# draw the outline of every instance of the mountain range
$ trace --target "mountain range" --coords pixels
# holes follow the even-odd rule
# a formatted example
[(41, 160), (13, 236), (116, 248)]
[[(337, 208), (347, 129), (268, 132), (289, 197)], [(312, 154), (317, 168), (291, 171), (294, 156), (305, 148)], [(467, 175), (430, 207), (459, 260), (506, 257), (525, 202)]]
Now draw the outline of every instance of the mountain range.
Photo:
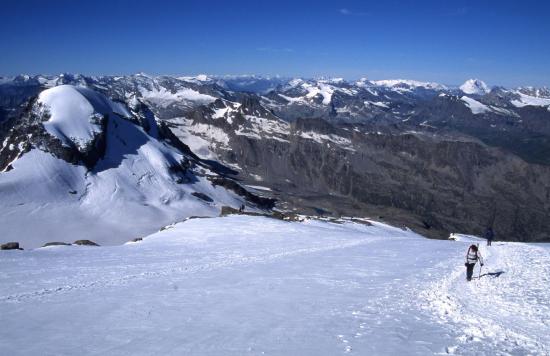
[(366, 216), (409, 228), (431, 237), (446, 237), (452, 232), (479, 234), (488, 226), (493, 226), (499, 240), (550, 241), (550, 89), (525, 87), (514, 88), (492, 87), (475, 78), (458, 87), (410, 80), (347, 81), (339, 78), (314, 79), (249, 76), (200, 76), (188, 77), (136, 75), (122, 76), (91, 76), (64, 74), (0, 78), (0, 185), (2, 240), (26, 239), (36, 244), (54, 240), (68, 240), (67, 234), (80, 234), (103, 243), (119, 243), (192, 215), (216, 215), (224, 205), (257, 211), (276, 210), (327, 216)]

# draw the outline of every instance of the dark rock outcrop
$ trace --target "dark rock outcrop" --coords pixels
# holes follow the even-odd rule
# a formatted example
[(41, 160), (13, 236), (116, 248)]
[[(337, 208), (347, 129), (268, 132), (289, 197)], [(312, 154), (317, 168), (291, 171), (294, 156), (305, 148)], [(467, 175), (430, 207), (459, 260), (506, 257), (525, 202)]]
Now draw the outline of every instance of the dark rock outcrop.
[(83, 239), (85, 240), (77, 240), (73, 243), (74, 245), (91, 246), (99, 246), (98, 244), (92, 241)]
[(214, 200), (212, 198), (205, 194), (200, 192), (193, 192), (192, 195), (204, 201), (209, 202), (213, 202)]
[(242, 213), (238, 209), (228, 206), (222, 206), (221, 209), (220, 216), (234, 215)]
[(10, 242), (0, 245), (0, 250), (23, 250), (20, 246), (18, 242)]

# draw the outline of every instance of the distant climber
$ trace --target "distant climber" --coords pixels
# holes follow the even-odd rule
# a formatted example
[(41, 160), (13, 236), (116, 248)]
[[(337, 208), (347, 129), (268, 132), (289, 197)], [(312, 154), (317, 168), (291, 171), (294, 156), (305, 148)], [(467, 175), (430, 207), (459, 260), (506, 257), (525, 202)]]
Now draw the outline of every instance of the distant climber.
[(469, 248), (466, 255), (466, 260), (465, 264), (466, 268), (466, 275), (467, 281), (471, 281), (473, 273), (474, 267), (478, 260), (479, 260), (481, 266), (483, 266), (484, 265), (482, 257), (479, 251), (478, 250), (478, 246), (472, 244)]
[(492, 242), (492, 241), (494, 238), (494, 232), (492, 228), (493, 227), (487, 227), (487, 228), (485, 231), (484, 237), (486, 238), (487, 242), (487, 246), (491, 246)]
[(245, 208), (245, 206), (243, 203), (239, 208), (239, 213), (240, 213), (244, 212)]

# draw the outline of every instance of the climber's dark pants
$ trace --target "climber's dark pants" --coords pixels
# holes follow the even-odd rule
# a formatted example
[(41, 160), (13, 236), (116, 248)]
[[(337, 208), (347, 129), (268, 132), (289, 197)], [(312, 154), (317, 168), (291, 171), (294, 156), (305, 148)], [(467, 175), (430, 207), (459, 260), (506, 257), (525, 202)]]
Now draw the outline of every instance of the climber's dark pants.
[(470, 281), (472, 278), (474, 268), (475, 264), (466, 264), (466, 270), (467, 276), (466, 276), (468, 281)]

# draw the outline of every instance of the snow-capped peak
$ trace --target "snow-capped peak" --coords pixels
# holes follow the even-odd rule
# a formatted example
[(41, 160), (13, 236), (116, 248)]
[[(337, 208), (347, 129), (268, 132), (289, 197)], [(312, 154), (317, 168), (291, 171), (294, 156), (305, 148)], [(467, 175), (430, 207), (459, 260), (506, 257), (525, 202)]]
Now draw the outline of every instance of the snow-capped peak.
[(287, 83), (287, 87), (292, 88), (303, 84), (304, 82), (304, 80), (300, 78), (293, 78)]
[(460, 86), (460, 90), (461, 90), (466, 94), (468, 94), (483, 95), (490, 92), (490, 88), (488, 87), (486, 83), (478, 79), (469, 79)]
[(207, 81), (211, 79), (205, 74), (200, 74), (196, 76), (196, 79), (199, 81)]
[(126, 117), (130, 116), (125, 106), (119, 103), (115, 103), (103, 96), (87, 88), (78, 87), (70, 85), (62, 85), (45, 90), (39, 94), (38, 102), (42, 105), (42, 110), (47, 110), (50, 118), (42, 124), (47, 132), (61, 140), (65, 145), (70, 146), (72, 142), (78, 147), (84, 147), (102, 130), (100, 124), (102, 116), (114, 113)]

